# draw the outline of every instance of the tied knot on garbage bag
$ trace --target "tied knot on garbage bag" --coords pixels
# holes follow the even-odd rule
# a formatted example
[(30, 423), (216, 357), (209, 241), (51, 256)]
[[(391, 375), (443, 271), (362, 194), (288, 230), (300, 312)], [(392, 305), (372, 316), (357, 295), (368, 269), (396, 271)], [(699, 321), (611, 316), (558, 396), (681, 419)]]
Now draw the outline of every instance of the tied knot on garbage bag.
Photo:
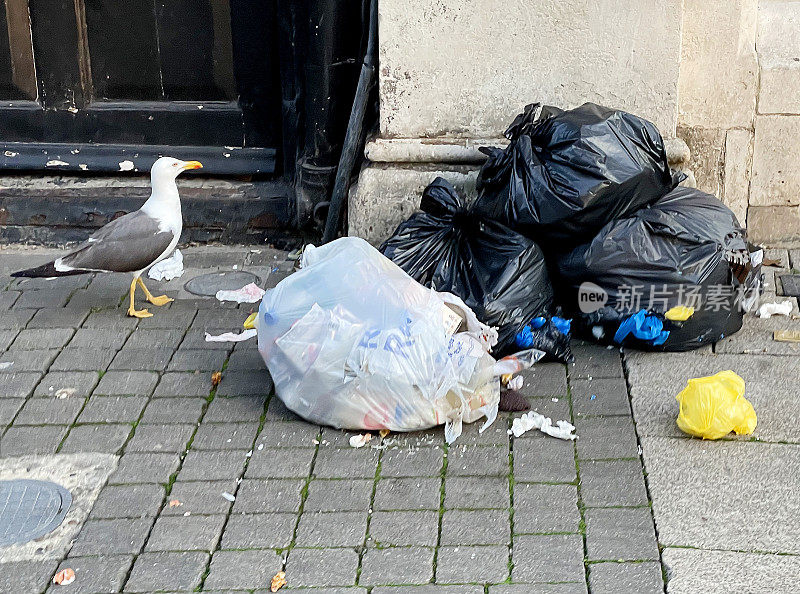
[(732, 431), (739, 435), (745, 435), (754, 432), (757, 422), (756, 413), (751, 403), (744, 397), (745, 383), (743, 379), (731, 370), (726, 370), (712, 376), (690, 379), (685, 389), (676, 396), (680, 407), (677, 423), (678, 427), (687, 434), (705, 439), (714, 440), (724, 437)]

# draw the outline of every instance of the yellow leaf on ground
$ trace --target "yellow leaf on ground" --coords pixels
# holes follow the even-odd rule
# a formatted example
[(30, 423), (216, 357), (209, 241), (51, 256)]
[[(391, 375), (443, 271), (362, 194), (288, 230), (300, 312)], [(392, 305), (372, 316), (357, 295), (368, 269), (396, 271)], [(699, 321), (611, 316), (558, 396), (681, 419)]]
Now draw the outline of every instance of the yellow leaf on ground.
[(287, 584), (287, 580), (285, 578), (285, 572), (280, 571), (272, 578), (270, 587), (270, 591), (274, 593)]

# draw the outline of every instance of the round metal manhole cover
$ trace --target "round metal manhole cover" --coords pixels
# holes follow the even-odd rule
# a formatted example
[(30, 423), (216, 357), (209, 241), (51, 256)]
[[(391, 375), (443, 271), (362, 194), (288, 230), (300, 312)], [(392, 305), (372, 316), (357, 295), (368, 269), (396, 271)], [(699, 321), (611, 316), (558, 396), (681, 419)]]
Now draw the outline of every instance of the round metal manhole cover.
[(218, 291), (223, 290), (237, 290), (250, 283), (260, 284), (260, 278), (254, 274), (244, 271), (223, 271), (225, 272), (212, 273), (206, 274), (190, 279), (184, 286), (187, 291), (198, 296), (215, 296)]
[(60, 485), (52, 482), (23, 479), (0, 481), (0, 546), (27, 542), (47, 534), (60, 525), (70, 507), (72, 500), (70, 492)]

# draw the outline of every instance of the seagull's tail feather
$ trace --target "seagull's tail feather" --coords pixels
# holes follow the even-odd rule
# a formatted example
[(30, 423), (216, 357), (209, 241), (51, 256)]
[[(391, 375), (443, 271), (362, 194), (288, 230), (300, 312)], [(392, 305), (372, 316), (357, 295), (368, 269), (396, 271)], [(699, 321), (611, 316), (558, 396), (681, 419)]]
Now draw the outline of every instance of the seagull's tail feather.
[(55, 262), (49, 262), (49, 263), (36, 267), (12, 273), (10, 277), (37, 278), (44, 278), (76, 275), (89, 273), (93, 271), (75, 269), (62, 272), (55, 269)]

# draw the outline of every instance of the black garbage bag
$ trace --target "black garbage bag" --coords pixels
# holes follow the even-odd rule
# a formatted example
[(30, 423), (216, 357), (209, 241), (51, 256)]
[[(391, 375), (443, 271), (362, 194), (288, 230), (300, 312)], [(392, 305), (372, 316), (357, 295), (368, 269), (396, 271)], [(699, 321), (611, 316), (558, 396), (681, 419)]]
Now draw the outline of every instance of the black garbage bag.
[(543, 362), (552, 361), (564, 363), (571, 363), (575, 361), (570, 345), (570, 338), (571, 320), (564, 319), (559, 316), (554, 316), (548, 319), (544, 317), (535, 318), (516, 335), (516, 344), (519, 349), (533, 348), (544, 352)]
[(465, 208), (463, 200), (449, 182), (438, 176), (424, 191), (420, 205), (422, 212), (413, 215), (398, 227), (392, 236), (380, 248), (381, 252), (397, 264), (417, 281), (438, 291), (450, 292), (462, 298), (482, 322), (498, 328), (499, 338), (495, 353), (499, 356), (516, 351), (515, 336), (533, 318), (547, 314), (551, 308), (553, 294), (543, 255), (537, 244), (494, 221), (480, 220)]
[(679, 187), (658, 201), (628, 217), (607, 224), (591, 242), (580, 246), (558, 259), (557, 293), (563, 306), (575, 315), (574, 328), (577, 333), (604, 343), (630, 346), (647, 350), (678, 351), (694, 349), (732, 334), (741, 328), (744, 308), (753, 307), (761, 287), (760, 268), (751, 264), (750, 251), (743, 230), (732, 211), (714, 197), (695, 189)]
[(497, 221), (537, 241), (545, 252), (563, 251), (590, 240), (606, 223), (631, 213), (663, 196), (675, 187), (680, 179), (674, 179), (669, 169), (663, 138), (652, 123), (628, 113), (588, 103), (567, 112), (547, 105), (543, 108), (538, 103), (527, 106), (522, 114), (518, 115), (505, 134), (511, 142), (506, 149), (481, 148), (489, 156), (478, 176), (479, 197), (474, 207), (475, 213)]

